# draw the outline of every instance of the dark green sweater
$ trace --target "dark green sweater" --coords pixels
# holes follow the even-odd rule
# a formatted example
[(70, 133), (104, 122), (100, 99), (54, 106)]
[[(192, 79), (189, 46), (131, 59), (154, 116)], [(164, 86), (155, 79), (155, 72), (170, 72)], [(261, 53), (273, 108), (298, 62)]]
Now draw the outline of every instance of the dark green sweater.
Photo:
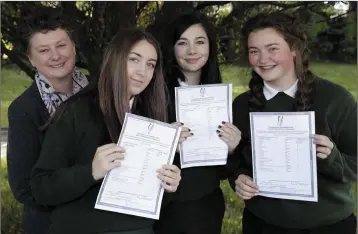
[[(315, 113), (316, 134), (324, 135), (330, 138), (335, 145), (330, 155), (325, 159), (317, 158), (318, 202), (309, 202), (270, 198), (261, 196), (257, 196), (245, 202), (246, 207), (253, 213), (267, 222), (281, 227), (307, 229), (319, 226), (332, 224), (341, 220), (347, 217), (353, 212), (355, 205), (355, 200), (352, 191), (352, 182), (356, 182), (357, 158), (357, 103), (351, 94), (343, 88), (329, 81), (318, 78), (315, 82), (316, 87), (313, 110)], [(247, 92), (240, 95), (234, 100), (233, 107), (233, 115), (234, 123), (242, 132), (243, 139), (240, 143), (234, 155), (240, 161), (235, 176), (229, 179), (232, 189), (236, 188), (234, 184), (239, 174), (245, 174), (252, 177), (252, 161), (250, 135), (249, 111), (248, 106), (249, 94)], [(265, 103), (265, 107), (263, 111), (272, 112), (277, 112), (292, 111), (294, 99), (285, 94), (283, 95), (277, 95)]]
[[(98, 103), (91, 95), (85, 95), (71, 103), (61, 119), (56, 123), (50, 126), (46, 135), (39, 160), (33, 170), (31, 184), (35, 199), (41, 204), (48, 206), (57, 206), (52, 214), (51, 234), (76, 234), (80, 233), (85, 234), (103, 232), (110, 232), (146, 228), (153, 226), (154, 220), (145, 218), (94, 209), (95, 202), (101, 185), (101, 181), (95, 182), (92, 176), (92, 163), (97, 147), (111, 143)], [(162, 207), (165, 202), (163, 199)]]

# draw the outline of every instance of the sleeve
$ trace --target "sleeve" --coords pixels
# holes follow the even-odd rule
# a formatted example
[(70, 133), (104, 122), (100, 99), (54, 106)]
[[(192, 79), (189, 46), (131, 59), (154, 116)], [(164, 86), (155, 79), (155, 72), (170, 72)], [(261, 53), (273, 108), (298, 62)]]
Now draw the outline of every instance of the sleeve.
[[(336, 105), (338, 107), (331, 110), (332, 114), (336, 118), (330, 118), (329, 122), (332, 133), (332, 137), (331, 141), (335, 144), (332, 150), (330, 155), (325, 159), (317, 158), (317, 170), (324, 176), (338, 182), (343, 183), (355, 182), (357, 179), (357, 104), (354, 98), (349, 94), (347, 99), (343, 102)], [(343, 106), (342, 103), (346, 103)]]
[(75, 124), (76, 116), (72, 115), (72, 119), (68, 113), (63, 115), (61, 119), (51, 125), (50, 125), (45, 137), (38, 162), (36, 164), (32, 172), (31, 179), (31, 185), (35, 199), (41, 204), (46, 205), (51, 205), (55, 206), (72, 201), (83, 195), (90, 187), (96, 183), (92, 175), (92, 163), (71, 165), (71, 157), (76, 157), (77, 153), (76, 148), (76, 137)]
[(35, 122), (30, 118), (28, 114), (21, 106), (21, 102), (13, 102), (8, 109), (8, 119), (9, 125), (8, 134), (7, 157), (8, 182), (16, 200), (23, 204), (39, 209), (46, 209), (38, 205), (32, 194), (30, 183), (30, 177), (31, 171), (39, 156), (41, 147), (40, 136), (40, 132)]
[(228, 171), (229, 171), (228, 178), (229, 183), (232, 189), (235, 191), (235, 182), (239, 175), (243, 174), (252, 177), (252, 156), (251, 151), (250, 130), (249, 115), (248, 104), (247, 106), (248, 101), (247, 96), (243, 95), (239, 95), (233, 102), (233, 123), (242, 133), (242, 138), (239, 144), (231, 155), (228, 156), (228, 161), (226, 166)]
[[(229, 183), (234, 192), (235, 190), (235, 182), (239, 175), (243, 174), (252, 177), (252, 169), (248, 168), (252, 168), (252, 164), (248, 163), (247, 157), (251, 158), (251, 144), (249, 140), (247, 139), (242, 139), (240, 142), (239, 146), (238, 146), (230, 157), (230, 160), (228, 160), (229, 167), (231, 172), (228, 178)], [(250, 163), (252, 161), (250, 160), (249, 160)]]

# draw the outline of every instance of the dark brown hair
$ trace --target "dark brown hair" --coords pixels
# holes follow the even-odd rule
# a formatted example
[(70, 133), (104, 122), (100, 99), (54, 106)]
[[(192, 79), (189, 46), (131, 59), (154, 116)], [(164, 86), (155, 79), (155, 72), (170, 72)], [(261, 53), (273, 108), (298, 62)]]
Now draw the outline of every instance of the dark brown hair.
[(221, 73), (220, 73), (217, 55), (217, 47), (215, 27), (211, 24), (206, 16), (197, 12), (191, 13), (183, 13), (173, 20), (168, 24), (165, 30), (165, 36), (163, 36), (163, 51), (165, 60), (164, 63), (165, 78), (170, 92), (173, 97), (174, 93), (174, 88), (180, 85), (179, 84), (177, 79), (179, 78), (183, 81), (185, 81), (185, 77), (180, 68), (175, 57), (174, 48), (175, 44), (180, 38), (183, 33), (190, 27), (197, 24), (201, 25), (206, 33), (209, 41), (209, 55), (208, 60), (202, 69), (200, 80), (200, 84), (214, 84), (222, 82)]
[[(247, 53), (248, 38), (251, 32), (268, 28), (272, 28), (282, 35), (285, 40), (288, 44), (291, 50), (296, 52), (296, 55), (294, 59), (295, 70), (298, 81), (297, 91), (295, 95), (295, 104), (293, 110), (302, 111), (311, 110), (313, 103), (314, 81), (315, 76), (309, 69), (309, 52), (307, 38), (306, 34), (298, 18), (279, 12), (274, 13), (266, 14), (260, 14), (246, 21), (242, 30), (242, 45), (244, 45)], [(263, 94), (263, 79), (254, 71), (252, 71), (252, 77), (249, 83), (250, 93), (249, 107), (250, 111), (255, 111), (262, 110), (266, 101)]]
[(127, 67), (127, 62), (130, 51), (135, 44), (142, 40), (144, 40), (153, 45), (157, 53), (158, 57), (153, 77), (144, 91), (137, 95), (132, 110), (133, 113), (139, 113), (143, 116), (166, 122), (167, 121), (166, 90), (162, 69), (162, 57), (159, 44), (152, 35), (145, 31), (137, 28), (122, 30), (116, 34), (109, 44), (104, 54), (98, 84), (99, 103), (110, 135), (113, 141), (117, 141), (120, 133), (120, 127), (124, 121), (125, 113), (129, 104), (127, 93), (128, 88)]
[(21, 16), (18, 21), (18, 34), (22, 42), (23, 49), (28, 53), (30, 52), (30, 41), (33, 35), (38, 32), (45, 33), (51, 30), (62, 29), (66, 32), (72, 41), (74, 41), (74, 32), (73, 23), (70, 17), (64, 14), (60, 8), (47, 7), (43, 6), (41, 7), (37, 7), (30, 12), (29, 11), (23, 12)]
[(157, 61), (153, 77), (149, 84), (141, 93), (136, 96), (132, 107), (131, 112), (135, 114), (165, 122), (168, 120), (167, 115), (167, 90), (163, 76), (162, 67), (162, 56), (159, 44), (151, 34), (138, 28), (133, 28), (129, 29), (124, 29), (117, 33), (111, 41), (106, 49), (104, 54), (99, 78), (92, 78), (90, 84), (60, 105), (41, 130), (46, 130), (50, 124), (58, 121), (64, 114), (70, 105), (77, 100), (85, 96), (93, 98), (93, 104), (96, 105), (98, 101), (108, 131), (113, 142), (117, 142), (128, 106), (127, 88), (127, 62), (130, 51), (135, 44), (142, 40), (144, 40), (153, 45), (157, 53)]

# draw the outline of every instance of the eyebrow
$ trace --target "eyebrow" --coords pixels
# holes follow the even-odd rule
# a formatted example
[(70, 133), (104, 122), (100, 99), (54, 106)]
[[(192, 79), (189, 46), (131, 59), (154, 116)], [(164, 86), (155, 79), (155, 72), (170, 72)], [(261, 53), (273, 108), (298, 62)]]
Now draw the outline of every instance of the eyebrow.
[[(207, 39), (207, 38), (203, 36), (198, 36), (200, 37), (195, 38), (195, 40), (200, 39)], [(180, 37), (182, 38), (177, 39), (180, 40), (189, 40), (186, 38)]]
[[(50, 45), (40, 45), (34, 48), (36, 49), (40, 49), (42, 47), (47, 47)], [(61, 39), (55, 43), (56, 45), (62, 42), (65, 42), (65, 39), (63, 38)]]
[[(134, 54), (141, 58), (142, 58), (142, 55), (138, 53), (134, 52), (130, 52), (129, 54)], [(152, 58), (150, 59), (148, 60), (150, 61), (157, 62), (157, 60)]]
[[(264, 46), (267, 47), (268, 47), (276, 45), (281, 45), (278, 43), (271, 43)], [(249, 49), (259, 49), (256, 47), (252, 47), (254, 46), (247, 48)]]

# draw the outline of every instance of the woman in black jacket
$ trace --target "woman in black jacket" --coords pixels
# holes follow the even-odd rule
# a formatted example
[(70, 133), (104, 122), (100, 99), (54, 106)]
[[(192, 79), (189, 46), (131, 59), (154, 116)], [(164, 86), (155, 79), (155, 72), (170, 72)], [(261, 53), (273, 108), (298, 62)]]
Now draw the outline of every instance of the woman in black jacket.
[(60, 104), (87, 85), (88, 81), (85, 75), (75, 67), (75, 58), (76, 54), (70, 20), (55, 8), (42, 7), (18, 26), (21, 30), (21, 35), (26, 43), (25, 48), (30, 62), (37, 70), (32, 85), (12, 102), (8, 110), (8, 116), (9, 126), (8, 135), (7, 158), (8, 178), (10, 187), (14, 195), (15, 199), (24, 205), (23, 226), (25, 233), (30, 234), (46, 234), (49, 227), (51, 207), (45, 207), (37, 203), (33, 197), (30, 185), (30, 173), (39, 156), (45, 132), (40, 129), (54, 112)]

